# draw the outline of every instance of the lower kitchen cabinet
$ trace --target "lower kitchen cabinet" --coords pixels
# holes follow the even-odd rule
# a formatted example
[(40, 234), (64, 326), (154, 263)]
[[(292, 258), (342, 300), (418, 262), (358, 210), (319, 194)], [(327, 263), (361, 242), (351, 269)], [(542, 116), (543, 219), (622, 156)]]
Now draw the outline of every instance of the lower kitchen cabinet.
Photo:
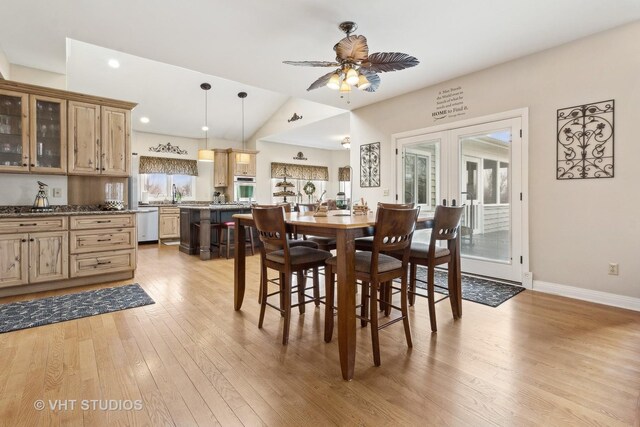
[(180, 208), (176, 207), (161, 207), (159, 214), (159, 240), (168, 239), (176, 239), (180, 238)]

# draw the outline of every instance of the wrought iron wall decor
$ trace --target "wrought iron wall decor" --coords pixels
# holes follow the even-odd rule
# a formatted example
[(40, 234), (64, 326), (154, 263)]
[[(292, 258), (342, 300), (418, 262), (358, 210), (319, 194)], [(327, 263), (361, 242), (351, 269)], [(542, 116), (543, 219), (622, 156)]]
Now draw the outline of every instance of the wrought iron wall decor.
[(303, 152), (298, 152), (296, 156), (293, 157), (294, 160), (307, 160), (306, 156), (305, 158)]
[(297, 115), (297, 113), (294, 113), (292, 117), (286, 121), (290, 122), (288, 123), (293, 122), (301, 119), (304, 117), (301, 115)]
[(160, 144), (159, 143), (157, 147), (149, 147), (149, 151), (153, 152), (168, 153), (182, 155), (188, 155), (188, 154), (187, 150), (184, 150), (177, 146), (172, 145), (169, 141), (165, 144)]
[(557, 110), (557, 179), (614, 178), (614, 100), (600, 102), (588, 104)]
[(376, 143), (365, 144), (360, 146), (360, 187), (380, 187), (380, 142), (374, 142)]

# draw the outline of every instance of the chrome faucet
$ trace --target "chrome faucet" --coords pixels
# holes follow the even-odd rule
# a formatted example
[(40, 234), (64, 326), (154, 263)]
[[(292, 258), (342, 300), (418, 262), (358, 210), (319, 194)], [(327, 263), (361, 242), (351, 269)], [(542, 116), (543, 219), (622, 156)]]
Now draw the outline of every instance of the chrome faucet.
[(177, 202), (177, 189), (175, 184), (173, 184), (172, 187), (172, 204), (178, 203)]

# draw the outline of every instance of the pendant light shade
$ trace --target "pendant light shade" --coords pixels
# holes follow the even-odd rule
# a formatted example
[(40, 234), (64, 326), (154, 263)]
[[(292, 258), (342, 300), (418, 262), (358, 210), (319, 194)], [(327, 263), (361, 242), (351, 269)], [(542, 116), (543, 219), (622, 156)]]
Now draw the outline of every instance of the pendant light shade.
[[(245, 149), (244, 126), (244, 100), (247, 96), (247, 92), (240, 92), (237, 97), (241, 98), (242, 104), (242, 146), (243, 150)], [(250, 164), (250, 155), (247, 153), (236, 153), (235, 155), (237, 164)]]
[[(205, 110), (204, 124), (201, 129), (205, 132), (205, 147), (208, 147), (208, 129), (209, 131), (208, 122), (208, 92), (211, 88), (211, 85), (208, 83), (203, 83), (199, 86), (203, 89), (205, 96)], [(198, 150), (198, 161), (210, 162), (214, 162), (214, 152), (210, 149), (207, 148)]]

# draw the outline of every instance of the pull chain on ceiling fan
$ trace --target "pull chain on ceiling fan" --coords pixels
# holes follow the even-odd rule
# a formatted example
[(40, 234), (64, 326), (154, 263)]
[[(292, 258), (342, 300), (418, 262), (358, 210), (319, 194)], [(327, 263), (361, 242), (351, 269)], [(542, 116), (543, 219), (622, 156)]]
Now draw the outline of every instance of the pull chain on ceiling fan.
[(366, 36), (352, 34), (357, 28), (356, 22), (346, 21), (339, 25), (340, 30), (346, 33), (346, 37), (339, 41), (333, 48), (336, 53), (336, 61), (283, 61), (284, 64), (299, 66), (324, 67), (337, 67), (337, 69), (319, 78), (309, 86), (308, 91), (324, 86), (337, 90), (344, 94), (350, 92), (353, 86), (368, 92), (375, 92), (380, 85), (380, 78), (377, 73), (396, 71), (419, 65), (419, 61), (414, 57), (404, 53), (394, 52), (381, 52), (369, 54)]

